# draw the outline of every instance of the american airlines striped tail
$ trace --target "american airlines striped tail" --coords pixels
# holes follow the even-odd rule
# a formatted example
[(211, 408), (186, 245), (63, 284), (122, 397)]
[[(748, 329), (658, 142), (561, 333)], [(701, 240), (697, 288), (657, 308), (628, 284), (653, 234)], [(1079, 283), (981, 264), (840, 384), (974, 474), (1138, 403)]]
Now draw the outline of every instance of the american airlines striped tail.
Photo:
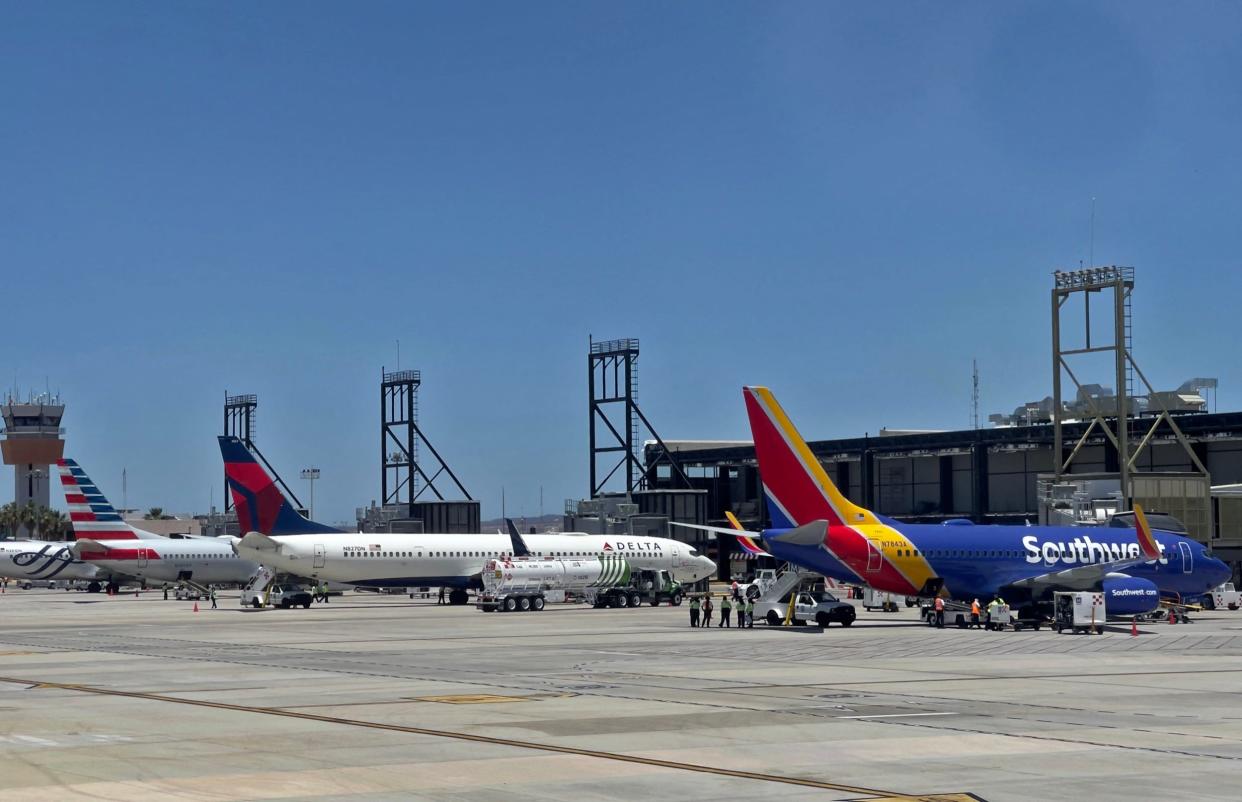
[(126, 523), (98, 488), (73, 459), (60, 459), (57, 464), (75, 539), (98, 541), (148, 539), (162, 539), (160, 535), (137, 529)]

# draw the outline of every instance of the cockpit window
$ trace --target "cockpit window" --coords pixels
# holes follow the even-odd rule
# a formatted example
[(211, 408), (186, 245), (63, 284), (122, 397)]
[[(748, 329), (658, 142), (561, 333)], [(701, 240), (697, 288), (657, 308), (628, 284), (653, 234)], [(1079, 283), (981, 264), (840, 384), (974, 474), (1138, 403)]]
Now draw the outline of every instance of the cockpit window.
[(689, 548), (689, 556), (692, 557), (696, 557), (700, 556), (699, 552), (695, 549), (691, 548), (690, 550)]

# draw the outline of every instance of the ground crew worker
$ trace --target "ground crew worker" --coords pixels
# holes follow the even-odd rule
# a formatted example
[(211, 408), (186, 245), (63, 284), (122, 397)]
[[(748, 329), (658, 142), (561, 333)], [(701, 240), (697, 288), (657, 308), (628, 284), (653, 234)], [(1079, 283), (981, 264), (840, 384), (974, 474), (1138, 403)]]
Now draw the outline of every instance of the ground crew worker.
[(732, 601), (728, 594), (722, 595), (721, 610), (721, 617), (718, 627), (731, 627)]
[(936, 596), (934, 601), (935, 621), (935, 626), (938, 628), (944, 628), (944, 599), (940, 596)]
[(994, 597), (992, 601), (990, 601), (987, 607), (987, 621), (986, 628), (991, 631), (994, 627), (993, 620), (997, 615), (1000, 603), (998, 597)]
[(753, 599), (747, 599), (745, 605), (746, 627), (749, 628), (753, 628), (753, 619), (754, 603)]
[(980, 621), (981, 609), (979, 600), (976, 598), (972, 601), (971, 610), (971, 623), (974, 628), (980, 628)]
[(163, 583), (163, 597), (165, 601), (168, 600), (169, 594), (169, 588), (167, 583)]
[(690, 619), (690, 626), (693, 628), (697, 628), (699, 623), (700, 607), (700, 602), (697, 596), (692, 596), (689, 603)]
[(703, 614), (703, 618), (701, 626), (704, 628), (709, 628), (712, 616), (713, 608), (713, 603), (710, 594), (706, 594), (702, 608)]
[(209, 595), (212, 609), (218, 609), (217, 600), (217, 595), (216, 590), (214, 585), (210, 587)]
[(326, 604), (329, 602), (328, 588), (328, 584), (325, 579), (321, 585), (321, 594), (322, 602)]

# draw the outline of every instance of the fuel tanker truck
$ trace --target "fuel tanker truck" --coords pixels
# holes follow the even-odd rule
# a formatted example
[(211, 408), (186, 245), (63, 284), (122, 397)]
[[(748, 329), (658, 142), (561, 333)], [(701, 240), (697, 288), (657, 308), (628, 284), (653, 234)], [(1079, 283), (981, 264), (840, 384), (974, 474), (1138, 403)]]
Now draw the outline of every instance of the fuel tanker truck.
[(607, 592), (628, 587), (631, 577), (631, 569), (626, 559), (619, 556), (605, 556), (601, 558), (561, 559), (546, 557), (517, 557), (487, 560), (481, 573), (483, 589), (478, 595), (477, 607), (487, 612), (539, 611), (545, 609), (546, 591), (565, 591), (579, 594)]

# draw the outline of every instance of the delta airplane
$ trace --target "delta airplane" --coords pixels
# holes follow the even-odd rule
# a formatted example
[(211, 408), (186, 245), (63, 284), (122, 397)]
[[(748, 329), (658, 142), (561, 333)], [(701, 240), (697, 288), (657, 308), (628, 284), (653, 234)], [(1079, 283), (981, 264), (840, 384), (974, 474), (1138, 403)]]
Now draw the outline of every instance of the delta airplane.
[[(238, 438), (221, 436), (219, 440), (229, 488), (244, 536), (234, 546), (239, 555), (292, 575), (369, 587), (436, 586), (452, 588), (449, 602), (462, 605), (468, 601), (467, 588), (481, 588), (481, 571), (486, 560), (512, 554), (515, 542), (508, 534), (347, 534), (300, 516)], [(691, 583), (714, 574), (715, 563), (686, 544), (672, 539), (571, 533), (521, 536), (532, 556), (575, 557), (624, 556), (634, 570), (667, 570), (678, 582)]]
[(233, 550), (229, 539), (204, 537), (170, 538), (135, 528), (126, 523), (75, 461), (64, 458), (57, 463), (75, 537), (73, 552), (82, 560), (96, 566), (107, 579), (110, 590), (117, 590), (122, 579), (133, 578), (143, 583), (189, 581), (201, 584), (243, 584), (257, 572), (259, 564), (239, 557)]
[[(1196, 541), (1166, 531), (1152, 530), (1138, 505), (1134, 505), (1137, 529), (974, 525), (965, 520), (930, 526), (902, 523), (853, 504), (838, 490), (767, 387), (745, 387), (744, 394), (763, 488), (773, 527), (757, 534), (773, 556), (839, 580), (869, 585), (878, 591), (929, 598), (938, 595), (965, 602), (1001, 595), (1023, 617), (1031, 617), (1055, 590), (1104, 592), (1108, 615), (1130, 616), (1158, 609), (1161, 597), (1193, 598), (1229, 579), (1230, 569)], [(721, 527), (695, 527), (737, 536), (737, 531)]]
[(17, 580), (20, 584), (28, 581), (65, 580), (90, 580), (92, 592), (98, 592), (97, 568), (76, 558), (72, 550), (73, 542), (53, 542), (29, 540), (0, 540), (0, 576)]

